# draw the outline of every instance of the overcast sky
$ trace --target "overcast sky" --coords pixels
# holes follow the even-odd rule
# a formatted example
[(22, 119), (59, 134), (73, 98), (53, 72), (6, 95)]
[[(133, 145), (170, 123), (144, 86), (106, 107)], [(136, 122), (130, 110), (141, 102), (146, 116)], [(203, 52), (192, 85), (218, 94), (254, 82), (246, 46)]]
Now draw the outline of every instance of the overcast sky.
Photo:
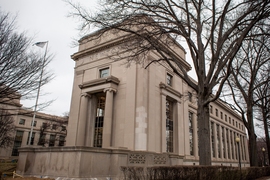
[[(77, 51), (78, 47), (72, 48), (71, 44), (72, 44), (73, 38), (79, 39), (79, 32), (77, 28), (79, 24), (76, 20), (67, 16), (71, 9), (71, 7), (61, 0), (0, 0), (1, 11), (8, 12), (12, 15), (17, 15), (17, 22), (18, 30), (21, 32), (25, 31), (29, 37), (34, 37), (34, 42), (45, 41), (49, 41), (48, 48), (51, 53), (55, 54), (55, 56), (49, 67), (51, 71), (53, 71), (55, 75), (55, 79), (41, 89), (43, 94), (48, 93), (39, 100), (42, 102), (49, 100), (56, 99), (53, 103), (42, 112), (57, 115), (63, 115), (64, 112), (68, 112), (70, 108), (70, 104), (73, 81), (73, 71), (75, 63), (69, 56)], [(73, 0), (73, 2), (79, 2), (88, 7), (93, 8), (95, 7), (95, 0)], [(29, 107), (34, 106), (35, 100), (30, 101), (23, 101), (21, 102), (24, 106)], [(33, 46), (33, 48), (39, 48), (34, 46)]]
[[(53, 53), (55, 56), (49, 67), (49, 68), (55, 75), (55, 79), (48, 84), (42, 87), (41, 92), (42, 94), (46, 93), (45, 96), (40, 97), (40, 102), (45, 102), (51, 100), (55, 100), (51, 105), (42, 111), (49, 114), (62, 115), (66, 112), (69, 112), (70, 106), (71, 96), (73, 81), (73, 71), (75, 63), (70, 57), (73, 53), (77, 52), (78, 47), (72, 48), (72, 43), (74, 39), (80, 39), (81, 37), (80, 33), (77, 29), (80, 23), (73, 18), (67, 17), (68, 13), (72, 11), (72, 7), (62, 0), (0, 0), (1, 11), (8, 12), (12, 15), (17, 15), (17, 20), (18, 30), (21, 32), (25, 31), (29, 37), (34, 37), (34, 42), (49, 41), (48, 48), (50, 53)], [(88, 9), (92, 11), (96, 10), (97, 6), (96, 4), (97, 0), (72, 0), (72, 2), (81, 4)], [(29, 101), (22, 100), (21, 103), (26, 107), (33, 107), (35, 103), (35, 100)], [(187, 61), (192, 64), (189, 57), (189, 52), (187, 55)], [(33, 46), (33, 48), (39, 48), (34, 46)], [(191, 75), (195, 73), (192, 71)]]

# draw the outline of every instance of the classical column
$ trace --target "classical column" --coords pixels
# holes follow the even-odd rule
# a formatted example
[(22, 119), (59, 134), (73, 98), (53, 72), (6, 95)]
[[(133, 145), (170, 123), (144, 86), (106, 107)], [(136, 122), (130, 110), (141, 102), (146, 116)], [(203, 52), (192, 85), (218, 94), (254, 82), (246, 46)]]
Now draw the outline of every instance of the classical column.
[(86, 131), (87, 117), (88, 103), (88, 99), (90, 95), (86, 93), (82, 93), (84, 94), (81, 94), (81, 100), (79, 112), (78, 123), (77, 131), (76, 142), (76, 146), (85, 146)]
[(181, 116), (182, 115), (181, 110), (181, 102), (177, 101), (176, 104), (176, 113), (177, 115), (174, 121), (175, 122), (175, 126), (174, 126), (176, 134), (175, 139), (176, 140), (175, 143), (175, 148), (176, 146), (175, 151), (178, 154), (184, 154), (184, 150), (182, 144), (182, 142), (180, 142), (184, 139), (183, 128), (184, 130), (183, 123)]
[(103, 129), (102, 146), (104, 148), (111, 147), (112, 145), (112, 129), (113, 111), (113, 95), (114, 91), (116, 94), (116, 90), (112, 88), (108, 88), (104, 89), (104, 92), (106, 92), (105, 110), (104, 118)]

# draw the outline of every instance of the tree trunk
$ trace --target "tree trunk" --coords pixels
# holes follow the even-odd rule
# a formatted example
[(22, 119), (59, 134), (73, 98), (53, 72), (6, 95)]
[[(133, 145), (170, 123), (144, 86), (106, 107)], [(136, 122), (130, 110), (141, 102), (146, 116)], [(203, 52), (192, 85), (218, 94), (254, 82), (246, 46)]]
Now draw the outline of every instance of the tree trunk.
[(266, 141), (267, 149), (267, 154), (268, 156), (267, 157), (268, 161), (266, 162), (270, 162), (269, 159), (270, 150), (270, 146), (269, 131), (267, 121), (267, 116), (265, 112), (264, 113), (262, 109), (263, 118), (264, 128)]
[(210, 135), (209, 110), (209, 106), (204, 104), (205, 103), (207, 98), (204, 96), (200, 97), (198, 97), (198, 103), (197, 116), (198, 120), (199, 136), (199, 164), (202, 165), (211, 165), (211, 152), (210, 139)]
[(256, 139), (257, 137), (255, 133), (253, 118), (253, 109), (251, 103), (247, 103), (247, 117), (249, 129), (248, 133), (249, 137), (249, 152), (250, 162), (250, 166), (258, 166), (257, 155), (257, 141)]

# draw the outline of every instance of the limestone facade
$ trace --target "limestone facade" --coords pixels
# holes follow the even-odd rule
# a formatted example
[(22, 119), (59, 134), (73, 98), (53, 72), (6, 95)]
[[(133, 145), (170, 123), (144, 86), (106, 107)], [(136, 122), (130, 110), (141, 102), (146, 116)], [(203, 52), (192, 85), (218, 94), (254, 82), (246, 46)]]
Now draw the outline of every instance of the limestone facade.
[[(12, 145), (8, 148), (0, 148), (0, 159), (17, 159), (19, 155), (18, 149), (21, 147), (27, 146), (28, 144), (31, 128), (33, 117), (33, 111), (29, 109), (24, 108), (20, 103), (20, 99), (14, 99), (11, 101), (2, 101), (0, 104), (0, 110), (4, 110), (8, 112), (14, 121), (15, 130), (13, 136), (14, 134), (14, 141)], [(66, 136), (66, 129), (68, 122), (68, 117), (63, 117), (51, 115), (43, 113), (37, 112), (34, 122), (33, 127), (33, 131), (31, 140), (30, 145), (35, 147), (40, 146), (65, 146)], [(41, 132), (43, 131), (44, 137), (43, 143), (41, 140), (39, 145), (39, 143)], [(45, 123), (47, 127), (43, 130), (41, 128)], [(0, 117), (4, 119), (4, 117)]]
[[(66, 147), (56, 148), (22, 148), (20, 158), (18, 171), (26, 175), (37, 175), (41, 174), (55, 177), (84, 178), (96, 177), (105, 178), (121, 176), (120, 166), (127, 166), (185, 165), (199, 165), (196, 107), (196, 93), (177, 75), (164, 63), (153, 63), (145, 68), (150, 61), (159, 57), (154, 51), (143, 56), (141, 63), (131, 62), (127, 64), (125, 58), (119, 59), (112, 55), (116, 53), (121, 57), (125, 57), (133, 52), (125, 52), (123, 46), (133, 39), (126, 34), (105, 33), (99, 38), (97, 32), (81, 39), (79, 49), (72, 57), (75, 62), (74, 78)], [(240, 155), (242, 166), (248, 166), (249, 162), (246, 131), (239, 115), (219, 100), (210, 104), (212, 155), (212, 165), (238, 166), (238, 156), (236, 137), (240, 137)], [(188, 71), (192, 68), (185, 59), (185, 50), (177, 44), (173, 47), (165, 47), (176, 56), (180, 64)]]

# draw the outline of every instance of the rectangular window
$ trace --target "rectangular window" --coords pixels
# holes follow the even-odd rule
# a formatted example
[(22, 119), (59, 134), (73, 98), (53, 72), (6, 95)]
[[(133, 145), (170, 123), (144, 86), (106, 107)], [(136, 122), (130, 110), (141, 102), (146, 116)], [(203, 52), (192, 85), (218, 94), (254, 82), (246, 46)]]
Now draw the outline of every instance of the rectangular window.
[(105, 105), (105, 101), (106, 99), (103, 93), (102, 95), (98, 95), (97, 105), (96, 114), (95, 124), (94, 141), (94, 147), (102, 147), (103, 133), (103, 123), (104, 119)]
[(223, 119), (223, 112), (220, 112), (220, 118)]
[[(32, 132), (32, 135), (30, 145), (33, 145), (34, 143), (35, 132)], [(29, 131), (27, 141), (27, 146), (29, 142), (29, 140), (30, 132)]]
[(225, 113), (225, 120), (227, 123), (227, 115)]
[(61, 131), (66, 131), (66, 126), (62, 126), (61, 129)]
[(214, 109), (216, 110), (216, 115), (218, 118), (218, 109)]
[(245, 142), (245, 138), (244, 137), (242, 138), (243, 144), (243, 152), (244, 158), (243, 156), (244, 160), (248, 160), (246, 158), (246, 149)]
[(234, 118), (233, 120), (233, 127), (234, 125)]
[(228, 129), (226, 129), (226, 133), (227, 145), (227, 154), (228, 152), (227, 156), (228, 154), (228, 159), (232, 158), (230, 156), (229, 140), (229, 133)]
[(65, 136), (59, 136), (59, 146), (64, 146), (65, 142)]
[(193, 137), (194, 139), (193, 134), (193, 113), (191, 112), (189, 112), (189, 137), (190, 151), (190, 155), (194, 155), (194, 146), (193, 139), (194, 141)]
[(233, 144), (234, 140), (233, 142), (233, 132), (231, 130), (230, 133), (231, 145), (232, 159), (234, 159), (234, 155)]
[(217, 144), (218, 158), (221, 158), (221, 153), (220, 144), (221, 146), (220, 141), (220, 133), (219, 135), (220, 131), (219, 126), (217, 123), (216, 126), (217, 130), (216, 128), (217, 134)]
[(56, 130), (57, 128), (57, 124), (53, 124), (52, 126), (52, 130)]
[(215, 123), (211, 122), (211, 137), (212, 151), (212, 157), (215, 157), (215, 145), (214, 132), (214, 124)]
[(210, 114), (211, 113), (212, 114), (213, 113), (213, 109), (211, 104), (209, 107)]
[(43, 122), (42, 125), (43, 128), (45, 129), (49, 126), (47, 122)]
[(221, 131), (222, 135), (221, 133), (222, 137), (222, 146), (223, 154), (223, 158), (227, 157), (226, 156), (225, 145), (225, 133), (224, 135), (225, 131), (224, 133), (224, 127), (221, 127), (222, 133)]
[(172, 82), (173, 76), (167, 73), (167, 78), (166, 76), (167, 80), (167, 85), (172, 86)]
[(12, 156), (19, 156), (18, 148), (21, 147), (23, 135), (24, 131), (17, 131), (16, 134), (13, 147), (12, 152)]
[(106, 68), (100, 69), (99, 72), (99, 77), (102, 78), (109, 76), (109, 68), (108, 67)]
[(166, 100), (166, 151), (169, 152), (173, 152), (173, 102), (169, 100)]
[[(235, 156), (237, 160), (238, 158), (238, 154), (237, 150), (238, 146), (237, 148), (237, 143), (235, 141)], [(234, 141), (236, 138), (236, 133), (234, 131), (233, 135)]]
[(36, 127), (37, 121), (35, 121), (33, 122), (35, 123), (31, 122), (31, 127), (33, 124), (33, 127)]
[(44, 146), (45, 145), (46, 135), (45, 133), (41, 133), (39, 139), (38, 145)]
[(229, 122), (231, 125), (231, 117), (229, 117)]
[(188, 98), (189, 102), (192, 102), (192, 93), (190, 92), (188, 92)]
[(50, 135), (49, 146), (51, 147), (55, 145), (55, 140), (56, 136), (54, 135)]
[(236, 120), (236, 129), (238, 126), (238, 122)]
[(25, 119), (20, 119), (19, 124), (21, 125), (25, 125)]

